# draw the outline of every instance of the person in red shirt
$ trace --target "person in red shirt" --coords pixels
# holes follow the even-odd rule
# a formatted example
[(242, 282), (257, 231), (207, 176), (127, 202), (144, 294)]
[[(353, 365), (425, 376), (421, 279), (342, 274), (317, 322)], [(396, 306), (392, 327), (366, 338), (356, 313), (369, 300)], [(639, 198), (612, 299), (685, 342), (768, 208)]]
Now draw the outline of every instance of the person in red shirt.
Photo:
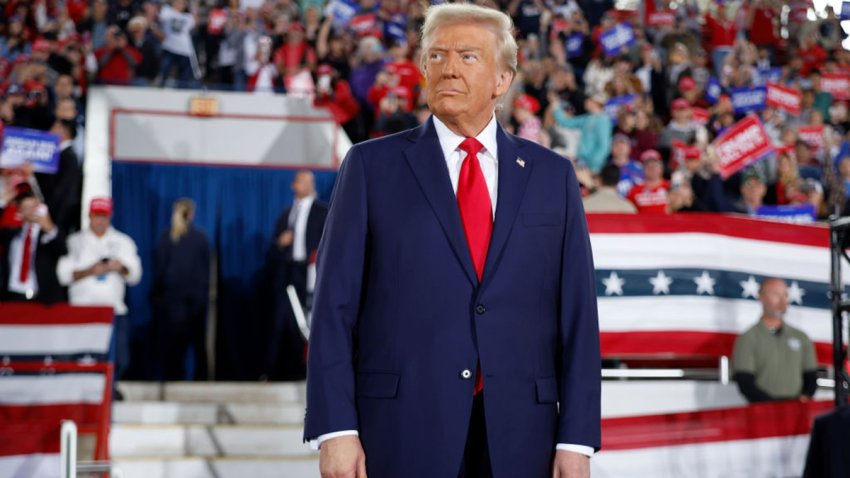
[(728, 16), (723, 2), (718, 2), (715, 16), (706, 11), (705, 16), (705, 28), (708, 39), (708, 50), (712, 52), (712, 60), (715, 72), (718, 77), (721, 75), (723, 63), (726, 57), (733, 49), (737, 33), (737, 28), (735, 24)]
[(274, 53), (274, 61), (281, 76), (285, 78), (297, 74), (303, 69), (314, 70), (316, 63), (316, 54), (314, 50), (305, 39), (305, 33), (304, 26), (299, 23), (290, 23), (286, 37), (286, 41)]
[(800, 72), (802, 76), (808, 76), (812, 69), (819, 68), (828, 57), (827, 52), (818, 44), (817, 33), (812, 33), (803, 37), (796, 55), (803, 59), (803, 66)]
[(360, 109), (359, 104), (354, 96), (348, 83), (345, 79), (341, 79), (335, 70), (330, 65), (322, 64), (317, 68), (316, 95), (314, 101), (314, 106), (329, 109), (337, 123), (344, 126), (355, 118)]
[(776, 23), (779, 18), (778, 3), (771, 0), (757, 0), (750, 11), (750, 41), (757, 46), (762, 46), (767, 47), (773, 56), (778, 43), (778, 38), (776, 32)]
[(664, 168), (660, 154), (655, 150), (650, 149), (643, 152), (640, 156), (640, 160), (643, 164), (645, 179), (643, 184), (634, 185), (626, 198), (635, 205), (639, 213), (654, 214), (668, 214), (668, 198), (671, 184), (663, 178)]
[(106, 33), (105, 46), (94, 52), (98, 65), (98, 72), (96, 78), (99, 83), (129, 85), (134, 78), (136, 66), (142, 59), (141, 53), (133, 47), (128, 45), (126, 37), (122, 31), (116, 26), (111, 26)]
[(407, 44), (403, 43), (396, 43), (387, 51), (393, 60), (384, 67), (391, 73), (396, 74), (399, 78), (399, 85), (410, 91), (410, 103), (406, 109), (411, 110), (415, 107), (416, 94), (419, 90), (421, 78), (420, 70), (416, 64), (408, 58), (409, 48)]

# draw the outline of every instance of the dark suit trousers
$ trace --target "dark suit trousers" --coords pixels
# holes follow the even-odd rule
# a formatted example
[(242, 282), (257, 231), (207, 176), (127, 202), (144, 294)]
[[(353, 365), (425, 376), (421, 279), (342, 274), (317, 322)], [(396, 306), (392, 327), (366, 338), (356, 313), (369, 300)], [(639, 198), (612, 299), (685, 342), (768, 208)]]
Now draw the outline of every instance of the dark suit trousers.
[(484, 414), (483, 391), (475, 396), (470, 420), (470, 424), (466, 442), (463, 460), (458, 478), (492, 478), (492, 471), (488, 448), (486, 432), (486, 424)]

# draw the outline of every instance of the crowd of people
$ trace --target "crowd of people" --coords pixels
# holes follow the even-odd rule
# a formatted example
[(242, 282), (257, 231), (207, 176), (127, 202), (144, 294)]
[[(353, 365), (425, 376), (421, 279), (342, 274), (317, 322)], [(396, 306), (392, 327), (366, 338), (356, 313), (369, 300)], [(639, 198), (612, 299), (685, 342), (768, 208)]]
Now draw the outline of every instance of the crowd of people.
[[(605, 164), (617, 164), (621, 173), (616, 192), (642, 213), (704, 211), (758, 214), (771, 206), (789, 207), (814, 220), (845, 208), (850, 183), (849, 96), (824, 86), (824, 79), (850, 74), (850, 53), (841, 45), (845, 38), (840, 17), (830, 8), (818, 13), (810, 1), (786, 3), (773, 0), (640, 2), (639, 10), (615, 10), (613, 1), (541, 0), (483, 1), (512, 15), (519, 44), (519, 74), (498, 113), (502, 124), (520, 136), (545, 144), (576, 163), (585, 196), (602, 188), (600, 172)], [(0, 83), (2, 87), (0, 125), (51, 130), (65, 124), (79, 161), (83, 161), (81, 133), (86, 88), (92, 84), (200, 87), (306, 96), (330, 111), (355, 143), (415, 126), (429, 117), (419, 64), (419, 35), (424, 13), (423, 3), (404, 0), (268, 0), (219, 1), (155, 0), (5, 0), (0, 11)], [(754, 166), (730, 175), (718, 167), (719, 158), (708, 145), (749, 113), (759, 116), (773, 146)], [(734, 94), (770, 83), (783, 86), (800, 95), (799, 113), (763, 103), (742, 111)], [(609, 40), (626, 31), (632, 38), (611, 48)]]

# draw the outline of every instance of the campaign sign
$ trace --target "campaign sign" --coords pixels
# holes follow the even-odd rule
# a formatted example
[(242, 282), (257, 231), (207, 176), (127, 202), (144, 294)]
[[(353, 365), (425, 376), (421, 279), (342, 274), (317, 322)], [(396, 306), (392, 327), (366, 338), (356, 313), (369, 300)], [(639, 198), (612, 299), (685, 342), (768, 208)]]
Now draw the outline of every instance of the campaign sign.
[(407, 43), (407, 39), (406, 22), (396, 22), (392, 21), (385, 23), (385, 36), (391, 39), (395, 42), (400, 43)]
[(351, 20), (357, 13), (359, 6), (357, 2), (346, 0), (331, 0), (326, 9), (325, 15), (333, 18), (333, 25), (338, 28), (343, 27), (347, 27)]
[(834, 100), (850, 100), (850, 75), (842, 73), (834, 74), (825, 74), (822, 75), (821, 84), (821, 91), (826, 92), (831, 94)]
[(756, 78), (755, 82), (758, 86), (762, 86), (768, 83), (777, 83), (781, 80), (782, 76), (782, 67), (777, 67), (775, 68), (760, 68), (756, 70)]
[(621, 96), (613, 97), (608, 101), (604, 107), (605, 112), (612, 120), (616, 125), (617, 116), (621, 107), (631, 105), (635, 102), (636, 95), (623, 95)]
[(840, 19), (843, 20), (850, 20), (850, 1), (844, 1), (841, 6)]
[(798, 224), (807, 224), (815, 222), (816, 218), (816, 213), (814, 205), (810, 204), (802, 204), (798, 205), (790, 205), (762, 206), (756, 210), (756, 216), (762, 218), (777, 221)]
[(614, 56), (620, 53), (623, 48), (631, 45), (636, 41), (634, 32), (630, 25), (626, 23), (618, 24), (604, 32), (600, 38), (604, 51), (607, 56)]
[(800, 91), (785, 87), (775, 83), (767, 83), (766, 102), (767, 106), (778, 109), (782, 109), (793, 115), (799, 115), (801, 112), (801, 101), (802, 99)]
[(755, 87), (753, 88), (740, 88), (731, 91), (731, 98), (735, 114), (745, 114), (751, 112), (758, 112), (764, 109), (766, 98), (766, 87)]
[(712, 104), (716, 103), (723, 91), (718, 79), (714, 77), (710, 77), (708, 81), (705, 94), (708, 101)]
[(770, 140), (758, 116), (751, 114), (727, 129), (710, 144), (718, 156), (718, 170), (724, 180), (741, 169), (759, 160), (774, 149)]
[(824, 127), (822, 126), (802, 126), (798, 127), (798, 135), (800, 139), (809, 145), (814, 152), (818, 151), (823, 147), (824, 139), (823, 140)]
[(6, 127), (0, 152), (0, 167), (5, 168), (17, 167), (25, 163), (33, 164), (33, 172), (55, 174), (58, 168), (59, 150), (60, 139), (58, 135), (42, 131), (15, 127)]
[(568, 59), (569, 58), (573, 58), (581, 56), (584, 48), (584, 35), (580, 33), (573, 33), (566, 39), (565, 44)]

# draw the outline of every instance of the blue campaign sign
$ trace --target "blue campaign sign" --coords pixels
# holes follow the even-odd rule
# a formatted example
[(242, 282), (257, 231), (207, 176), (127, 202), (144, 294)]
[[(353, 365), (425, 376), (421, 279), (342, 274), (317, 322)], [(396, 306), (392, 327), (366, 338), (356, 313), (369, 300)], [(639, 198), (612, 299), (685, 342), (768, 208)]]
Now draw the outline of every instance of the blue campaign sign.
[(620, 96), (614, 97), (608, 101), (604, 107), (605, 112), (612, 120), (616, 125), (617, 115), (621, 107), (633, 104), (635, 100), (635, 95), (624, 95)]
[(806, 224), (815, 222), (816, 218), (816, 212), (813, 204), (803, 204), (799, 205), (762, 206), (756, 212), (756, 216), (767, 219), (784, 222), (799, 224)]
[(840, 19), (843, 20), (850, 20), (850, 1), (844, 1), (841, 6)]
[(619, 54), (623, 48), (632, 45), (635, 41), (635, 35), (633, 30), (628, 23), (624, 23), (616, 25), (601, 35), (600, 40), (606, 55), (611, 56)]
[(326, 8), (326, 15), (329, 14), (333, 19), (334, 26), (339, 27), (345, 27), (355, 15), (360, 7), (356, 1), (348, 0), (332, 0)]
[(584, 48), (584, 35), (580, 33), (572, 33), (566, 40), (565, 45), (568, 58), (573, 58), (581, 56)]
[(766, 85), (768, 82), (777, 83), (781, 80), (782, 74), (782, 67), (777, 67), (775, 68), (761, 68), (757, 69), (755, 83), (760, 86)]
[(406, 22), (401, 22), (392, 21), (385, 23), (385, 35), (390, 38), (394, 41), (398, 43), (407, 43), (407, 39)]
[(25, 163), (32, 163), (34, 172), (55, 174), (58, 168), (59, 147), (60, 139), (57, 135), (43, 131), (14, 127), (6, 127), (3, 132), (3, 141), (0, 150), (0, 167), (5, 168), (17, 167)]
[(765, 108), (766, 102), (766, 87), (755, 87), (753, 88), (741, 88), (730, 91), (735, 114), (745, 114), (749, 112), (760, 112)]
[(708, 81), (705, 94), (708, 101), (712, 104), (716, 103), (721, 95), (723, 90), (717, 78), (711, 76)]

